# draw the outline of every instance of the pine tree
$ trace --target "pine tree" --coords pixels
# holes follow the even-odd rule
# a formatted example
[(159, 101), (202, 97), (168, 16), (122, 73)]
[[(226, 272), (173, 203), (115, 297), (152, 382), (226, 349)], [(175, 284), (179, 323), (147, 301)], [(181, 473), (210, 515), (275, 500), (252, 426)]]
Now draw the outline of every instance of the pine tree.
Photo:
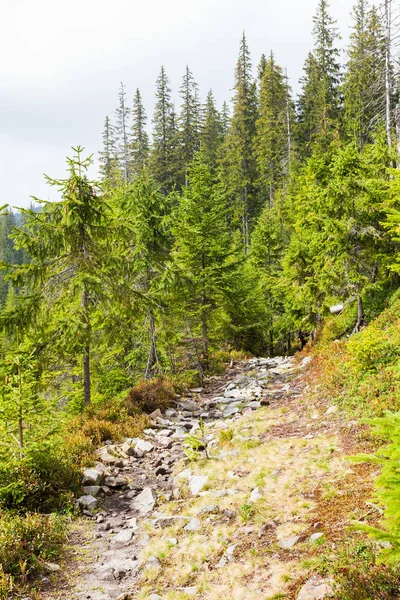
[(256, 86), (252, 74), (252, 68), (250, 56), (245, 35), (243, 32), (235, 75), (235, 94), (233, 100), (233, 114), (222, 151), (220, 178), (224, 188), (227, 200), (232, 209), (232, 217), (242, 233), (243, 247), (247, 252), (252, 220), (257, 216), (259, 207), (257, 201), (255, 186), (256, 176), (256, 163), (253, 151), (253, 145), (256, 128), (257, 109)]
[(228, 104), (225, 100), (222, 105), (221, 112), (221, 127), (223, 141), (225, 139), (230, 126), (231, 116), (229, 106)]
[(264, 73), (261, 83), (259, 106), (259, 117), (256, 124), (255, 151), (259, 176), (259, 186), (263, 203), (267, 201), (269, 206), (273, 205), (275, 192), (288, 173), (289, 149), (290, 142), (288, 138), (288, 117), (291, 121), (289, 93), (285, 76), (282, 69), (275, 62), (272, 52), (264, 68)]
[(327, 0), (319, 0), (317, 12), (313, 20), (314, 51), (308, 55), (304, 69), (305, 75), (301, 81), (302, 89), (298, 102), (298, 116), (299, 120), (298, 133), (299, 141), (306, 155), (310, 155), (310, 144), (314, 141), (319, 141), (325, 147), (331, 142), (333, 131), (337, 129), (341, 103), (339, 82), (340, 78), (339, 51), (335, 44), (338, 37), (336, 23), (329, 14), (329, 5)]
[(344, 124), (347, 135), (358, 144), (360, 150), (366, 142), (373, 141), (373, 136), (384, 120), (385, 114), (385, 44), (384, 31), (375, 8), (370, 9), (366, 0), (359, 0), (353, 10), (353, 17), (354, 23), (348, 50), (348, 63), (343, 85), (344, 101)]
[(115, 130), (108, 116), (106, 116), (105, 119), (102, 140), (103, 138), (103, 149), (99, 153), (100, 173), (102, 181), (111, 181), (115, 172), (115, 162), (117, 154), (115, 134)]
[(129, 168), (129, 145), (128, 143), (129, 127), (128, 119), (129, 121), (130, 110), (126, 103), (126, 94), (124, 85), (121, 81), (121, 86), (118, 95), (119, 104), (116, 110), (116, 125), (115, 129), (116, 135), (116, 144), (118, 165), (121, 171), (123, 181), (128, 182), (130, 177)]
[(129, 142), (129, 161), (131, 178), (134, 179), (138, 177), (143, 171), (144, 167), (147, 162), (149, 153), (149, 137), (146, 128), (147, 119), (141, 96), (139, 89), (137, 89), (133, 100), (132, 121), (131, 132)]
[(257, 73), (259, 82), (259, 86), (261, 87), (261, 83), (264, 75), (265, 69), (267, 65), (267, 59), (265, 54), (262, 54), (259, 65), (258, 64)]
[(212, 91), (210, 90), (207, 95), (206, 102), (203, 113), (204, 114), (201, 131), (200, 140), (203, 154), (208, 164), (210, 169), (215, 170), (217, 165), (217, 156), (219, 148), (222, 142), (223, 135), (221, 117), (216, 107), (214, 97)]
[(199, 150), (200, 138), (201, 108), (200, 104), (198, 87), (188, 66), (187, 65), (180, 90), (180, 94), (182, 102), (178, 122), (179, 159), (182, 182), (186, 185), (187, 181), (187, 169), (194, 156), (195, 152)]
[(171, 98), (171, 90), (169, 86), (169, 81), (163, 66), (156, 83), (156, 103), (153, 118), (153, 132), (152, 149), (150, 159), (150, 171), (156, 182), (160, 187), (163, 194), (166, 195), (173, 189), (176, 175), (177, 162), (176, 157), (176, 121), (174, 108)]

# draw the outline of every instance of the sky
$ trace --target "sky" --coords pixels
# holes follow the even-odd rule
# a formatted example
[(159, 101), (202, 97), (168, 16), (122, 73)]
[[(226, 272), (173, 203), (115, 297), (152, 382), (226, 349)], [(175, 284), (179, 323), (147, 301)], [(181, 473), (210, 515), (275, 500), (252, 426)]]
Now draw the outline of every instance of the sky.
[[(45, 183), (43, 173), (60, 179), (66, 174), (65, 157), (71, 154), (71, 146), (83, 145), (88, 154), (97, 154), (101, 147), (101, 137), (105, 115), (112, 116), (117, 104), (117, 95), (120, 82), (124, 82), (130, 105), (136, 88), (140, 89), (150, 122), (154, 103), (155, 82), (163, 63), (171, 82), (175, 100), (179, 101), (177, 94), (186, 65), (190, 67), (200, 87), (202, 98), (211, 87), (219, 105), (232, 97), (233, 76), (242, 30), (246, 34), (255, 70), (261, 54), (273, 51), (279, 64), (287, 68), (292, 87), (296, 91), (306, 55), (312, 47), (312, 19), (318, 0), (80, 0), (0, 0), (0, 162), (1, 204), (29, 206), (31, 196), (53, 200), (56, 192)], [(331, 0), (331, 10), (342, 35), (342, 45), (348, 39), (352, 0)]]

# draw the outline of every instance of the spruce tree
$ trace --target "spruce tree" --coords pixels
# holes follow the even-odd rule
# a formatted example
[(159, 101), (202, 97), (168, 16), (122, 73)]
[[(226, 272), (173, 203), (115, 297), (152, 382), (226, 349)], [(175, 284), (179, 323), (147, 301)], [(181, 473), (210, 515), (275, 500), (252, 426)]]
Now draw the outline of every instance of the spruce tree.
[(126, 94), (124, 85), (121, 81), (121, 86), (118, 95), (119, 102), (116, 111), (116, 127), (115, 125), (116, 139), (117, 161), (120, 169), (123, 181), (127, 183), (130, 177), (129, 168), (129, 145), (128, 141), (129, 133), (129, 120), (130, 110), (126, 102)]
[(246, 38), (243, 32), (235, 75), (235, 94), (233, 100), (233, 113), (222, 151), (220, 177), (228, 203), (231, 207), (233, 221), (240, 230), (242, 235), (244, 248), (247, 252), (252, 221), (257, 215), (259, 211), (255, 186), (257, 174), (253, 146), (256, 128), (257, 108), (256, 84), (253, 78), (251, 60)]
[(53, 345), (57, 347), (60, 355), (72, 356), (81, 355), (83, 363), (83, 396), (85, 405), (91, 401), (91, 373), (90, 360), (93, 337), (92, 314), (99, 301), (107, 301), (110, 296), (110, 287), (116, 279), (110, 262), (106, 268), (106, 261), (111, 260), (112, 244), (108, 245), (111, 219), (108, 206), (99, 193), (101, 189), (96, 182), (89, 181), (84, 173), (92, 163), (92, 158), (82, 158), (83, 149), (77, 146), (75, 157), (68, 159), (69, 177), (64, 180), (47, 179), (49, 184), (56, 187), (61, 195), (61, 200), (52, 202), (38, 200), (42, 208), (39, 214), (31, 209), (21, 209), (26, 218), (24, 228), (14, 228), (13, 237), (17, 248), (27, 252), (31, 260), (29, 264), (9, 265), (9, 279), (17, 286), (24, 285), (24, 293), (18, 297), (21, 306), (33, 296), (38, 314), (46, 315), (48, 329), (52, 330)]
[(199, 150), (200, 138), (201, 108), (199, 98), (198, 86), (195, 81), (193, 75), (187, 65), (180, 90), (181, 104), (181, 110), (179, 115), (178, 124), (179, 159), (182, 184), (187, 184), (187, 169), (194, 156), (195, 152)]
[(339, 51), (335, 44), (339, 37), (337, 32), (336, 23), (329, 14), (329, 5), (327, 0), (319, 0), (316, 14), (313, 20), (314, 51), (308, 55), (304, 69), (304, 76), (301, 81), (302, 89), (298, 102), (298, 117), (299, 121), (298, 132), (299, 142), (305, 155), (309, 155), (311, 142), (318, 141), (326, 148), (332, 139), (333, 131), (338, 128), (341, 101), (340, 92), (340, 76)]
[(259, 107), (259, 117), (256, 124), (255, 151), (259, 177), (258, 183), (263, 203), (267, 202), (272, 207), (276, 190), (282, 183), (288, 172), (289, 149), (288, 128), (288, 117), (291, 121), (289, 93), (285, 75), (282, 69), (275, 62), (272, 52), (264, 68), (264, 72), (261, 84)]
[(385, 42), (383, 26), (374, 7), (370, 9), (366, 0), (359, 0), (353, 10), (353, 29), (348, 50), (348, 62), (343, 84), (344, 104), (344, 124), (347, 135), (356, 142), (360, 149), (368, 142), (373, 140), (374, 135), (384, 121), (385, 115)]
[(150, 159), (150, 171), (156, 182), (160, 187), (163, 194), (166, 195), (173, 189), (175, 181), (177, 164), (176, 137), (176, 120), (174, 108), (171, 98), (171, 90), (169, 86), (169, 80), (162, 65), (161, 71), (156, 83), (156, 101), (153, 119), (153, 126), (152, 147)]
[(215, 170), (217, 165), (217, 156), (219, 148), (222, 142), (223, 135), (221, 117), (216, 107), (212, 90), (210, 90), (207, 95), (206, 101), (203, 112), (204, 115), (201, 128), (200, 141), (204, 158), (206, 159), (210, 169)]
[(131, 132), (129, 142), (129, 161), (131, 178), (134, 179), (138, 177), (143, 171), (144, 167), (147, 162), (149, 153), (149, 137), (146, 128), (147, 119), (141, 96), (139, 89), (137, 89), (133, 101)]
[(103, 142), (103, 149), (99, 153), (100, 173), (102, 181), (112, 181), (113, 177), (115, 174), (115, 164), (117, 153), (116, 144), (115, 129), (107, 115), (105, 119), (102, 138)]
[(222, 310), (229, 296), (234, 293), (238, 260), (236, 250), (226, 223), (227, 212), (225, 202), (218, 190), (218, 186), (213, 186), (213, 177), (206, 160), (201, 151), (195, 157), (189, 171), (188, 185), (184, 190), (180, 203), (174, 215), (172, 229), (175, 241), (172, 254), (174, 265), (176, 292), (178, 299), (177, 305), (183, 317), (201, 336), (202, 341), (203, 365), (207, 366), (210, 338), (213, 332), (212, 319), (216, 312)]

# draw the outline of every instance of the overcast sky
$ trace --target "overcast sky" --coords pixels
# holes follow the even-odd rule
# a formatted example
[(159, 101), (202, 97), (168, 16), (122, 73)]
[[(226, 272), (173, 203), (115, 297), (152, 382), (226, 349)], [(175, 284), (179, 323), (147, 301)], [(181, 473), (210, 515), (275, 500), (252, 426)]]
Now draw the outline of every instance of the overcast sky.
[[(44, 183), (43, 172), (57, 178), (65, 175), (65, 159), (72, 145), (82, 144), (91, 153), (100, 150), (102, 129), (105, 115), (113, 113), (117, 102), (117, 92), (121, 81), (125, 83), (130, 105), (136, 87), (140, 88), (150, 121), (154, 101), (155, 80), (163, 63), (171, 81), (175, 99), (187, 63), (200, 86), (202, 98), (211, 87), (219, 105), (230, 98), (241, 32), (245, 29), (255, 68), (261, 54), (273, 50), (279, 63), (288, 69), (292, 87), (296, 90), (305, 57), (312, 46), (311, 31), (317, 0), (4, 0), (0, 0), (0, 158), (1, 203), (22, 206), (29, 205), (31, 195), (51, 199), (55, 192)], [(352, 0), (331, 0), (331, 12), (337, 20), (344, 41), (348, 38)]]

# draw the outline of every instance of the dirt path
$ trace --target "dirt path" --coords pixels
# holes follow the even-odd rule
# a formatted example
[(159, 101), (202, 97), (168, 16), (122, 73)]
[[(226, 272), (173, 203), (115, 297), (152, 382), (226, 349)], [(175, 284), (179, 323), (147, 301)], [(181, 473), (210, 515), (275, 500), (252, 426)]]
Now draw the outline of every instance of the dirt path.
[[(372, 477), (368, 468), (351, 466), (343, 457), (353, 451), (359, 435), (358, 424), (345, 421), (335, 407), (310, 404), (302, 377), (305, 363), (297, 367), (293, 358), (255, 359), (241, 363), (228, 374), (212, 380), (206, 389), (194, 391), (174, 408), (155, 416), (152, 428), (146, 431), (142, 440), (129, 440), (124, 445), (104, 447), (101, 452), (101, 462), (107, 470), (105, 482), (109, 493), (95, 517), (80, 520), (71, 529), (69, 558), (61, 572), (55, 575), (42, 597), (48, 600), (74, 599), (103, 600), (185, 600), (189, 598), (245, 600), (283, 598), (305, 600), (328, 597), (330, 583), (317, 576), (316, 565), (321, 552), (339, 541), (349, 521), (349, 515), (361, 516), (370, 493)], [(208, 456), (202, 448), (188, 460), (182, 445), (188, 433), (202, 437), (199, 425), (200, 417), (205, 423), (204, 440)]]

